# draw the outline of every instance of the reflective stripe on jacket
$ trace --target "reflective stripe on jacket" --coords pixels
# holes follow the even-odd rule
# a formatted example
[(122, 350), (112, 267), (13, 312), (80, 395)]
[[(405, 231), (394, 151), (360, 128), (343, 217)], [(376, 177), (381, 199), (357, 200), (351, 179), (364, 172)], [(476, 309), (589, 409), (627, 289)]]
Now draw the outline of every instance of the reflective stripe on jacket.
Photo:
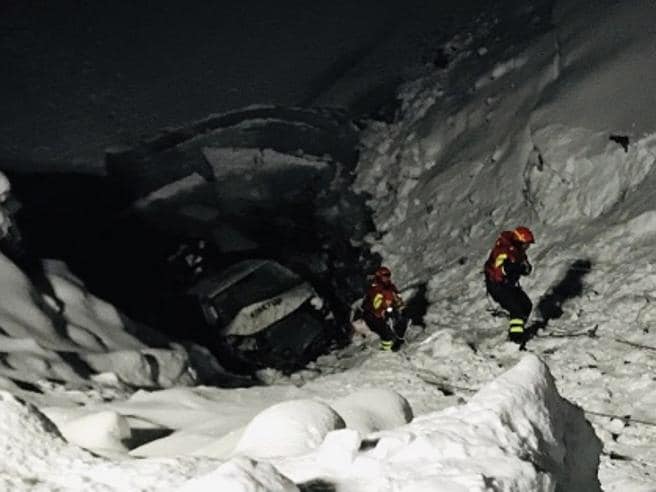
[(368, 288), (363, 304), (364, 311), (374, 315), (377, 318), (383, 317), (385, 311), (389, 306), (397, 307), (403, 303), (398, 295), (398, 291), (395, 285), (391, 283), (387, 285), (382, 284), (374, 281)]
[[(516, 284), (521, 274), (524, 270), (530, 271), (530, 268), (525, 251), (520, 247), (516, 246), (513, 240), (513, 235), (511, 231), (503, 231), (497, 240), (485, 264), (485, 275), (488, 280), (495, 283), (501, 283)], [(518, 268), (519, 265), (526, 265), (526, 267)]]

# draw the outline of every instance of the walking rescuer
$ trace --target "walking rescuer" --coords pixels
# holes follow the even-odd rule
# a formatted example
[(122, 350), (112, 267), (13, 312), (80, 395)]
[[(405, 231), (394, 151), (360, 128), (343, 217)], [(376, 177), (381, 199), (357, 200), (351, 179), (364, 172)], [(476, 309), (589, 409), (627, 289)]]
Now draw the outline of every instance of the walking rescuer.
[(365, 296), (362, 303), (363, 318), (369, 329), (381, 337), (380, 349), (386, 351), (397, 350), (402, 342), (406, 325), (406, 319), (400, 314), (404, 307), (404, 302), (400, 296), (397, 287), (391, 282), (391, 272), (389, 268), (382, 266), (376, 270), (373, 280), (367, 289)]
[(509, 330), (509, 339), (514, 342), (522, 344), (525, 340), (525, 324), (532, 310), (532, 302), (519, 284), (520, 276), (531, 274), (532, 266), (528, 260), (526, 252), (530, 245), (534, 243), (534, 237), (532, 231), (526, 227), (520, 226), (511, 231), (505, 231), (500, 234), (485, 264), (485, 280), (487, 292), (497, 304), (510, 313)]

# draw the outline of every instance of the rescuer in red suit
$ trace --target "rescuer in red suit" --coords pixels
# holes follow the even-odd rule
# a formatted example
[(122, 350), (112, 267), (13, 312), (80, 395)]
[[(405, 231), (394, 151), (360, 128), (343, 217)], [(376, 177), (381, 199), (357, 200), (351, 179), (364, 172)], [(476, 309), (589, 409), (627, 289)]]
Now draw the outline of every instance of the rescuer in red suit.
[(510, 315), (509, 330), (509, 339), (520, 344), (526, 341), (525, 324), (532, 310), (532, 302), (519, 284), (520, 276), (531, 274), (532, 266), (528, 260), (526, 252), (530, 245), (534, 243), (534, 236), (531, 230), (524, 226), (520, 226), (511, 231), (504, 231), (498, 238), (485, 264), (485, 280), (487, 292), (500, 306), (508, 311)]
[[(398, 349), (404, 334), (399, 331), (405, 331), (405, 321), (399, 312), (404, 308), (404, 302), (400, 296), (397, 288), (391, 280), (391, 272), (389, 268), (382, 266), (376, 270), (372, 283), (368, 286), (366, 294), (362, 304), (363, 318), (369, 328), (381, 337), (380, 349), (386, 351)], [(397, 332), (391, 325), (390, 320), (391, 316), (397, 316), (393, 322), (397, 324)]]

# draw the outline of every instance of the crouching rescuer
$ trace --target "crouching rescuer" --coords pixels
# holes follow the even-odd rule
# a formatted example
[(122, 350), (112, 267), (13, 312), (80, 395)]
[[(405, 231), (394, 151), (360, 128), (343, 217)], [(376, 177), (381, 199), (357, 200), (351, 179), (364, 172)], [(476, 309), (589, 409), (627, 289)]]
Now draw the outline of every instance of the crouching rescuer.
[(376, 270), (373, 280), (368, 287), (362, 303), (363, 318), (369, 329), (378, 334), (381, 338), (380, 349), (385, 351), (396, 350), (400, 347), (404, 337), (407, 321), (401, 312), (405, 306), (396, 286), (391, 282), (391, 272), (389, 268), (383, 266)]
[(532, 309), (532, 302), (519, 284), (520, 277), (532, 273), (532, 267), (528, 260), (526, 252), (530, 245), (534, 243), (534, 237), (532, 231), (526, 227), (520, 226), (511, 231), (504, 231), (498, 238), (485, 264), (485, 281), (488, 294), (504, 309), (508, 311), (510, 316), (509, 329), (509, 339), (514, 342), (521, 343), (525, 342), (525, 326)]

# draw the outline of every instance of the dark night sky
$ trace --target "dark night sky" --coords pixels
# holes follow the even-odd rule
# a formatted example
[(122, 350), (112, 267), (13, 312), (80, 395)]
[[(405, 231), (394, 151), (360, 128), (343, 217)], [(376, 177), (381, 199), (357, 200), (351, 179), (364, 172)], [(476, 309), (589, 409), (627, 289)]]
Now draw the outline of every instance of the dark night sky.
[(104, 148), (113, 144), (130, 143), (163, 127), (173, 126), (214, 113), (258, 103), (351, 105), (375, 86), (396, 81), (432, 47), (431, 42), (476, 11), (476, 1), (413, 1), (399, 2), (375, 0), (326, 1), (288, 0), (282, 1), (246, 0), (175, 2), (170, 0), (126, 1), (31, 1), (11, 0), (0, 7), (0, 54), (6, 69), (0, 85), (0, 111), (3, 115), (0, 128), (0, 168), (17, 161), (99, 162)]

